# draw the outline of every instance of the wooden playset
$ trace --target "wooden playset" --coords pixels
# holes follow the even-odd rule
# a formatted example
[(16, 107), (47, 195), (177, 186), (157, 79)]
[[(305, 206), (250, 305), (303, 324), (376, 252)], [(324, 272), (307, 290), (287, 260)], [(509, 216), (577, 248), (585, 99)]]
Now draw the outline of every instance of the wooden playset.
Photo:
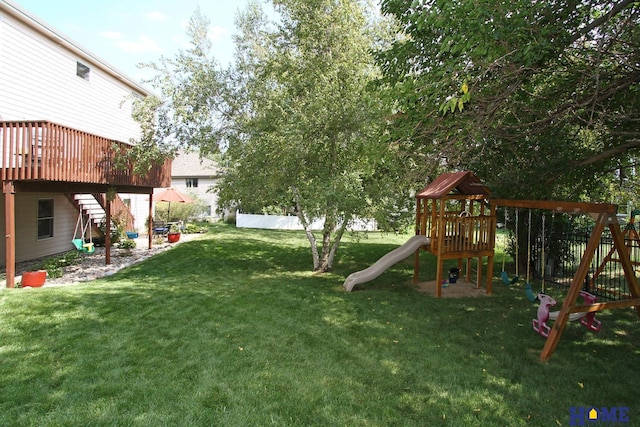
[[(416, 235), (423, 235), (430, 239), (430, 244), (420, 248), (437, 256), (436, 291), (437, 298), (441, 296), (443, 277), (443, 261), (451, 259), (458, 259), (458, 269), (463, 270), (467, 281), (471, 281), (472, 259), (477, 259), (475, 283), (480, 287), (483, 280), (483, 258), (487, 257), (486, 286), (487, 295), (492, 293), (493, 262), (495, 242), (496, 215), (487, 202), (490, 192), (471, 171), (442, 174), (416, 195)], [(420, 250), (416, 250), (414, 262), (414, 283), (419, 282)]]
[[(607, 309), (634, 307), (640, 317), (640, 288), (636, 277), (630, 249), (625, 242), (625, 237), (639, 238), (634, 227), (629, 227), (622, 233), (617, 216), (617, 206), (612, 204), (553, 201), (491, 199), (489, 190), (471, 171), (442, 174), (416, 195), (416, 211), (415, 236), (402, 246), (383, 257), (368, 269), (350, 275), (343, 286), (349, 291), (357, 284), (372, 280), (393, 264), (414, 253), (414, 284), (419, 281), (420, 255), (421, 251), (428, 251), (437, 257), (437, 297), (441, 297), (443, 278), (443, 264), (445, 260), (457, 259), (458, 269), (464, 269), (467, 281), (471, 281), (472, 260), (476, 259), (476, 285), (481, 287), (483, 280), (483, 267), (486, 263), (486, 294), (492, 294), (493, 263), (496, 235), (496, 207), (521, 209), (535, 210), (547, 210), (553, 214), (558, 213), (589, 215), (596, 221), (563, 303), (559, 311), (550, 312), (549, 307), (557, 303), (544, 294), (537, 295), (541, 303), (537, 318), (533, 319), (533, 328), (547, 339), (539, 359), (546, 361), (553, 355), (568, 321), (580, 319), (581, 323), (592, 331), (600, 330), (600, 322), (595, 319), (595, 313)], [(582, 290), (605, 228), (611, 232), (613, 247), (603, 263), (614, 262), (621, 264), (629, 290), (628, 299), (599, 302)], [(546, 322), (550, 320), (555, 321), (551, 327)], [(532, 263), (529, 255), (526, 263)], [(576, 301), (582, 296), (582, 304)], [(531, 244), (529, 240), (528, 245), (530, 252)]]

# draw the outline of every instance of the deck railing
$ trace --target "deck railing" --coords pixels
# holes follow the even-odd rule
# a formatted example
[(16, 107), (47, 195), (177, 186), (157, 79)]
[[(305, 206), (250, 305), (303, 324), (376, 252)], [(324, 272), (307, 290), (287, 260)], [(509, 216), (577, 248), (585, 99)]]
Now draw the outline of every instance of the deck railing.
[(132, 174), (132, 167), (116, 168), (115, 162), (118, 155), (128, 149), (130, 145), (123, 142), (113, 140), (45, 121), (18, 122), (17, 121), (0, 122), (0, 140), (2, 145), (0, 155), (0, 179), (4, 181), (17, 180), (32, 180), (68, 182), (149, 187), (165, 187), (170, 185), (170, 174), (171, 162), (168, 161), (161, 165), (155, 165), (143, 176)]

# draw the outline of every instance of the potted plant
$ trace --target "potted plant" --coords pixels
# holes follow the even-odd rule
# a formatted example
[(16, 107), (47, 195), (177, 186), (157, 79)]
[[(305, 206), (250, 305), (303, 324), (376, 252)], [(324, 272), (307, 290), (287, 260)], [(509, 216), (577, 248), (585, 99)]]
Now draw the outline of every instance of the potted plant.
[(47, 270), (38, 270), (36, 271), (30, 271), (22, 273), (22, 278), (20, 283), (22, 288), (29, 287), (42, 287), (45, 282), (47, 274)]
[(174, 243), (179, 241), (181, 234), (178, 224), (171, 224), (171, 225), (167, 234), (167, 239), (169, 243)]

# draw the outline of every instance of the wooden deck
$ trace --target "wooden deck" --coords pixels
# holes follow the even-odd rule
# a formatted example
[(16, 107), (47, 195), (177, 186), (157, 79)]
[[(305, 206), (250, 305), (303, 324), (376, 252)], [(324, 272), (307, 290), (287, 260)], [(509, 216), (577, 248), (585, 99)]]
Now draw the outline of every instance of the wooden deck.
[(167, 161), (161, 165), (155, 165), (143, 176), (133, 174), (131, 165), (122, 169), (116, 167), (115, 160), (120, 153), (126, 152), (131, 146), (123, 142), (113, 140), (45, 121), (30, 121), (26, 122), (6, 121), (0, 123), (0, 140), (3, 148), (0, 154), (0, 181), (28, 181), (107, 185), (116, 187), (119, 192), (149, 192), (135, 189), (140, 187), (149, 188), (168, 187), (170, 184), (171, 162)]
[[(106, 195), (119, 193), (149, 194), (149, 219), (152, 215), (152, 196), (154, 188), (169, 187), (171, 183), (171, 159), (160, 165), (154, 165), (143, 175), (134, 175), (131, 161), (119, 168), (115, 161), (131, 148), (130, 144), (102, 137), (46, 121), (2, 121), (0, 125), (0, 174), (4, 203), (6, 285), (9, 289), (14, 286), (16, 233), (15, 226), (15, 193), (41, 192), (94, 194), (105, 209), (107, 223), (111, 223), (112, 213), (121, 216), (123, 207)], [(105, 234), (105, 263), (110, 264), (110, 233)], [(151, 233), (149, 228), (149, 249), (152, 244)]]

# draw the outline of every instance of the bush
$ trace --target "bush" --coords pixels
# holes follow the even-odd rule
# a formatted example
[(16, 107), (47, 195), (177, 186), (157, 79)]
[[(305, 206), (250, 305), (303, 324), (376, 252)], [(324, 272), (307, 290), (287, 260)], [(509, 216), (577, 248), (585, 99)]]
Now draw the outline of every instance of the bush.
[(59, 256), (50, 258), (43, 260), (41, 265), (39, 269), (46, 270), (48, 277), (53, 278), (57, 278), (61, 277), (63, 273), (61, 268), (77, 263), (80, 256), (79, 251), (69, 251)]
[(195, 224), (191, 223), (187, 223), (185, 227), (185, 233), (188, 234), (207, 233), (208, 231), (208, 227), (202, 226)]
[(136, 244), (135, 240), (130, 239), (126, 239), (119, 242), (119, 248), (124, 249), (134, 249), (136, 248)]

